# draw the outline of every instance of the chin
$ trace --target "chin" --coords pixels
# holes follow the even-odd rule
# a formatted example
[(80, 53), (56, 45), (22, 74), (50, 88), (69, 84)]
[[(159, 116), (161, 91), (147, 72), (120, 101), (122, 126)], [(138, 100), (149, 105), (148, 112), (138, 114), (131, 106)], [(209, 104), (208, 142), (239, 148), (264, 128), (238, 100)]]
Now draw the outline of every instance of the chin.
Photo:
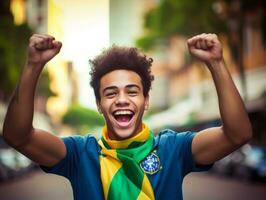
[(114, 132), (113, 136), (118, 140), (124, 140), (134, 136), (135, 135), (135, 131), (130, 129), (127, 129), (123, 130), (114, 130)]

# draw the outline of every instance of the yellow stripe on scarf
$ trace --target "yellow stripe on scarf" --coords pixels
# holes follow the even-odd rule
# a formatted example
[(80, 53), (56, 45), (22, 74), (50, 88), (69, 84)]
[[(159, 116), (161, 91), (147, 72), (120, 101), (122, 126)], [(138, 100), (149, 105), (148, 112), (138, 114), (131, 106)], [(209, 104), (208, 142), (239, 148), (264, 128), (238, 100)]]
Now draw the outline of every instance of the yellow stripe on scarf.
[(142, 186), (142, 190), (141, 188), (142, 191), (139, 196), (138, 199), (139, 200), (154, 200), (155, 198), (154, 199), (154, 194), (152, 188), (152, 187), (148, 178), (147, 179), (147, 175), (145, 175), (144, 178)]

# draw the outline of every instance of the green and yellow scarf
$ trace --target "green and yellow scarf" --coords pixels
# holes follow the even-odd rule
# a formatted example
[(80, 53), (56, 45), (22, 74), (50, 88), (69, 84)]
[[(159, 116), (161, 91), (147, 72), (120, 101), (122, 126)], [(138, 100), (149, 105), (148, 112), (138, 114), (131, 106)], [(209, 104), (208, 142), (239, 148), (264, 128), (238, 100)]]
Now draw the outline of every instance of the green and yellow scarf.
[(153, 143), (153, 135), (145, 124), (142, 124), (142, 131), (133, 137), (122, 141), (118, 141), (109, 139), (106, 126), (103, 129), (102, 133), (102, 137), (99, 141), (99, 145), (102, 147), (100, 158), (100, 163), (101, 177), (104, 193), (105, 200), (155, 200), (152, 187), (146, 175), (142, 170), (138, 164), (152, 151)]

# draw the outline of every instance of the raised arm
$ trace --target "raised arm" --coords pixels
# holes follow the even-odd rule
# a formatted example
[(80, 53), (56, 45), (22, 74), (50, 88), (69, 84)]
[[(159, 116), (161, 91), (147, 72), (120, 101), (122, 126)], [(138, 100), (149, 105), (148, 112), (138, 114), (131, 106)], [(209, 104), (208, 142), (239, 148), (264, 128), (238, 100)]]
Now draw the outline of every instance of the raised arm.
[(218, 97), (220, 114), (222, 122), (222, 127), (216, 127), (203, 130), (198, 133), (193, 140), (192, 145), (192, 153), (197, 163), (202, 164), (210, 164), (218, 160), (232, 152), (247, 142), (252, 136), (252, 128), (243, 102), (225, 64), (222, 53), (222, 46), (215, 34), (202, 34), (191, 38), (187, 42), (190, 53), (195, 57), (206, 64), (211, 73), (216, 89)]
[(66, 154), (66, 149), (63, 141), (59, 138), (51, 134), (41, 130), (36, 129), (32, 126), (34, 107), (34, 98), (36, 86), (40, 75), (45, 64), (59, 53), (62, 45), (60, 42), (56, 41), (54, 37), (47, 35), (34, 34), (30, 39), (27, 54), (27, 58), (25, 66), (18, 85), (9, 104), (3, 127), (3, 137), (8, 144), (16, 149), (34, 161), (42, 165), (48, 166), (52, 166), (60, 161)]

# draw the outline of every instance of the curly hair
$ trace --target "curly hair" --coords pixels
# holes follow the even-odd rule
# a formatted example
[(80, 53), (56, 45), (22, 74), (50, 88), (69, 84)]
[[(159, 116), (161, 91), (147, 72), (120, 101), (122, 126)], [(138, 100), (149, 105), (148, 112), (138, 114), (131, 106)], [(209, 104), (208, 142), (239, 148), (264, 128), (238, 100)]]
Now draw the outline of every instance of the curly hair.
[(154, 79), (154, 77), (151, 72), (151, 67), (153, 60), (152, 58), (147, 58), (147, 56), (139, 52), (138, 48), (122, 47), (114, 45), (108, 49), (104, 50), (102, 53), (92, 60), (89, 61), (92, 67), (90, 72), (91, 78), (90, 85), (92, 86), (97, 101), (100, 100), (100, 91), (99, 93), (100, 85), (100, 79), (106, 74), (112, 71), (121, 69), (126, 70), (134, 71), (140, 76), (143, 88), (143, 93), (146, 98), (151, 88), (151, 84)]

